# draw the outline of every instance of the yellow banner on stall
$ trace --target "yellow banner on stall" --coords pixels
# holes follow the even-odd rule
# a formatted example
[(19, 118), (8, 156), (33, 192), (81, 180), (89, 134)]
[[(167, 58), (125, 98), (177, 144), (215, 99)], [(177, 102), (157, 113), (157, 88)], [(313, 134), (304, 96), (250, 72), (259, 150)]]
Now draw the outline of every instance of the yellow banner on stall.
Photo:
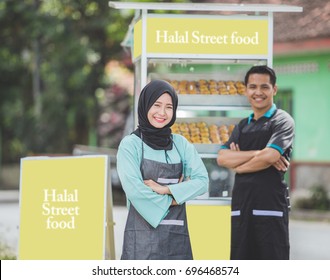
[(50, 157), (29, 157), (21, 159), (20, 202), (19, 259), (48, 260), (99, 260), (104, 259), (105, 251), (106, 196), (108, 176), (108, 156), (102, 156)]
[[(150, 17), (146, 19), (146, 52), (151, 53), (166, 54), (164, 53), (182, 54), (243, 55), (267, 55), (269, 51), (268, 48), (268, 19), (264, 17), (255, 18), (251, 19), (242, 17), (240, 18), (220, 18), (204, 17), (200, 18), (192, 17), (181, 18), (175, 17), (160, 18), (156, 17)], [(142, 54), (142, 21), (140, 20), (135, 24), (134, 31), (134, 59)]]
[(231, 217), (231, 205), (208, 205), (198, 204), (192, 200), (187, 205), (187, 213), (190, 236), (193, 254), (195, 260), (230, 260), (230, 255)]

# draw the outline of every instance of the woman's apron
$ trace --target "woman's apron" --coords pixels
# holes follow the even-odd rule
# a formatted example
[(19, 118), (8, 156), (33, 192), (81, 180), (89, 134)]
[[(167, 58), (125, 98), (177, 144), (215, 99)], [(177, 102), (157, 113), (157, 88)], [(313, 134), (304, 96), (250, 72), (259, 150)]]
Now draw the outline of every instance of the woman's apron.
[[(257, 172), (236, 175), (232, 198), (232, 216), (231, 259), (289, 259), (288, 207), (289, 208), (287, 185), (284, 180), (284, 174), (272, 166), (264, 170)], [(262, 131), (242, 133), (242, 129), (240, 128), (239, 146), (241, 151), (254, 150), (261, 150), (266, 146), (271, 136), (270, 121), (268, 121)]]
[[(130, 259), (135, 260), (188, 260), (192, 259), (192, 253), (187, 223), (185, 204), (174, 206), (170, 206), (169, 212), (156, 229), (154, 228), (137, 212), (131, 202), (124, 234), (123, 250), (121, 259), (126, 260)], [(162, 185), (169, 185), (174, 183), (178, 183), (181, 177), (183, 168), (182, 162), (174, 164), (165, 163), (144, 159), (143, 143), (142, 145), (142, 153), (141, 170), (143, 179), (148, 180), (150, 179)], [(150, 212), (154, 211), (150, 208)]]

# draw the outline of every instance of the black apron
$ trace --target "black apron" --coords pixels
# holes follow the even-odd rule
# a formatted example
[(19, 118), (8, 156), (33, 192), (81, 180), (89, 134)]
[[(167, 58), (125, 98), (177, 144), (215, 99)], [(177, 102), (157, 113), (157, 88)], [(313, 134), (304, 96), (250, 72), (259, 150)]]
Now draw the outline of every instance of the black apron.
[[(192, 252), (188, 230), (185, 204), (170, 207), (169, 212), (157, 228), (153, 228), (137, 211), (131, 203), (126, 224), (124, 235), (123, 251), (121, 259), (124, 260), (189, 260), (193, 259)], [(174, 164), (165, 163), (144, 159), (143, 144), (142, 145), (142, 155), (141, 170), (143, 179), (146, 180), (150, 179), (162, 185), (168, 185), (178, 182), (181, 177), (183, 169), (182, 162)]]
[[(232, 213), (231, 224), (232, 228), (231, 241), (231, 259), (237, 260), (238, 259), (278, 259), (282, 260), (289, 259), (288, 207), (289, 209), (287, 186), (284, 179), (284, 174), (272, 166), (262, 171), (244, 174), (236, 174), (232, 197)], [(272, 134), (270, 127), (270, 120), (261, 131), (243, 133), (240, 127), (239, 147), (241, 151), (254, 150), (260, 150), (265, 148)]]

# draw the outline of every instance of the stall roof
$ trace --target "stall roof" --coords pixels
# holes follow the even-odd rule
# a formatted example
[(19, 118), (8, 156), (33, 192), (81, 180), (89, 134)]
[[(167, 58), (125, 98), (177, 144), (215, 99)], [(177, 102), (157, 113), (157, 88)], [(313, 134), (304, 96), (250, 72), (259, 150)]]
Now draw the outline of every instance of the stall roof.
[(298, 6), (284, 5), (262, 4), (244, 4), (206, 3), (167, 3), (145, 2), (127, 2), (109, 1), (109, 6), (113, 8), (120, 9), (152, 10), (170, 10), (193, 11), (225, 11), (248, 12), (302, 12), (303, 8)]

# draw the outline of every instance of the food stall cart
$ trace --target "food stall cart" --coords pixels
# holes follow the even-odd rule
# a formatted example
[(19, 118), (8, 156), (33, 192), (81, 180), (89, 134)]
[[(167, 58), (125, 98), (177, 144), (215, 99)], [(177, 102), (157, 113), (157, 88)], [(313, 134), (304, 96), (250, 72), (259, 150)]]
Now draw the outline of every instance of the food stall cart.
[[(296, 6), (257, 4), (179, 3), (114, 2), (110, 1), (108, 6), (119, 9), (135, 9), (135, 15), (123, 44), (131, 48), (132, 56), (135, 67), (134, 107), (135, 125), (137, 124), (137, 102), (141, 89), (152, 79), (158, 78), (168, 80), (179, 94), (179, 103), (177, 123), (172, 127), (173, 133), (179, 133), (183, 135), (195, 145), (208, 170), (210, 181), (209, 191), (204, 195), (187, 203), (188, 221), (194, 259), (229, 259), (230, 237), (231, 194), (234, 177), (234, 172), (216, 165), (216, 157), (221, 144), (226, 142), (235, 124), (248, 113), (243, 110), (251, 110), (244, 93), (244, 74), (253, 65), (265, 64), (272, 67), (273, 48), (273, 12), (301, 12), (301, 8)], [(161, 10), (170, 13), (156, 13)]]

